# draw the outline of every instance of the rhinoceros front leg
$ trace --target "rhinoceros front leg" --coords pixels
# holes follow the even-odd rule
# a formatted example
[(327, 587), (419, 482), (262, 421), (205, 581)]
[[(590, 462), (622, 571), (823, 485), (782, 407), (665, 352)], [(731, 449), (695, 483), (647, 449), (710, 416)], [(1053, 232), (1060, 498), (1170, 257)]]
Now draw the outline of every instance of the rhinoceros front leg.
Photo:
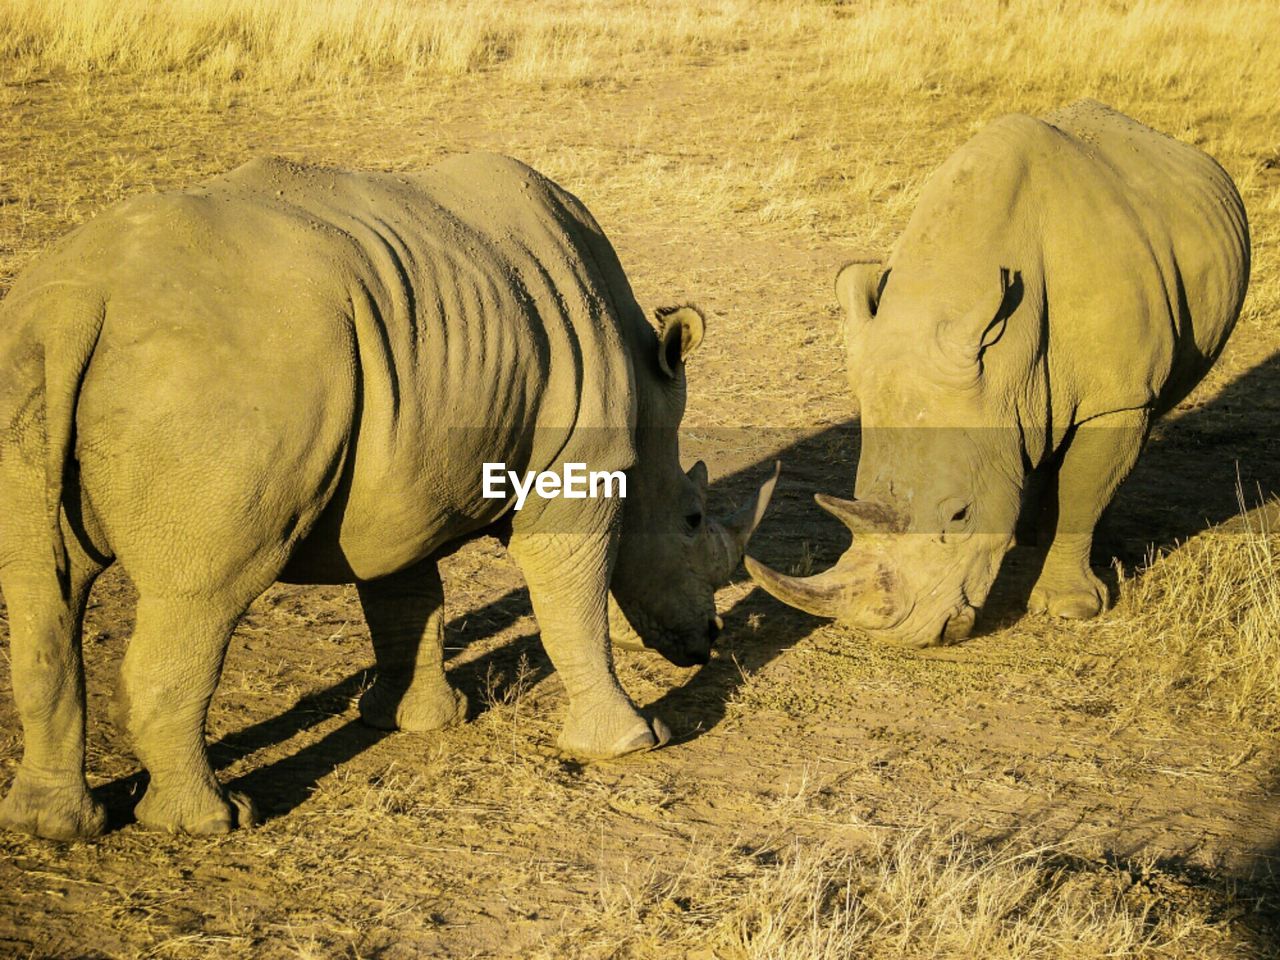
[(427, 732), (463, 722), (467, 712), (467, 698), (448, 684), (443, 667), (444, 622), (443, 587), (436, 560), (429, 560), (384, 578), (357, 583), (361, 603), (371, 634), (377, 665), (376, 682), (360, 697), (361, 718), (372, 727)]
[(1095, 616), (1106, 606), (1107, 588), (1091, 570), (1089, 561), (1095, 527), (1102, 513), (1137, 460), (1149, 429), (1149, 416), (1146, 410), (1130, 410), (1099, 416), (1079, 425), (1070, 441), (1058, 472), (1056, 486), (1056, 523), (1040, 576), (1030, 596), (1029, 611), (1082, 620)]
[(565, 752), (589, 758), (610, 758), (663, 745), (671, 735), (661, 720), (647, 721), (636, 709), (615, 676), (609, 639), (607, 601), (609, 576), (617, 529), (601, 532), (542, 532), (513, 534), (508, 548), (525, 577), (544, 646), (566, 688), (570, 708), (558, 743)]
[(22, 765), (0, 807), (0, 826), (61, 841), (96, 836), (103, 831), (107, 819), (102, 804), (91, 797), (84, 773), (85, 693), (80, 633), (86, 598), (100, 567), (72, 564), (69, 597), (63, 599), (50, 562), (32, 567), (8, 566), (0, 580), (8, 610), (12, 686), (25, 737)]

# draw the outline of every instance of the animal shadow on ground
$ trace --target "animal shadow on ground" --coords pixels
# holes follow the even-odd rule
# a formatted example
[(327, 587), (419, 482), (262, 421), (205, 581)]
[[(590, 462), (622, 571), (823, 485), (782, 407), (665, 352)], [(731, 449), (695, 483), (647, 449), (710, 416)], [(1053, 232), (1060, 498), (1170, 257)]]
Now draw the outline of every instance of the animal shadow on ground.
[[(1133, 568), (1153, 549), (1167, 548), (1237, 514), (1237, 472), (1249, 498), (1272, 498), (1280, 488), (1280, 439), (1272, 433), (1280, 410), (1280, 353), (1246, 372), (1213, 400), (1158, 425), (1140, 461), (1109, 512), (1095, 561), (1106, 564), (1112, 555)], [(752, 541), (751, 553), (777, 570), (800, 574), (814, 573), (834, 563), (850, 541), (846, 530), (812, 502), (816, 491), (847, 495), (852, 490), (858, 455), (858, 424), (850, 419), (805, 436), (754, 428), (724, 431), (688, 446), (707, 459), (745, 445), (774, 451), (719, 478), (712, 487), (713, 509), (746, 500), (778, 459), (784, 471), (769, 513)], [(681, 686), (664, 693), (650, 708), (673, 723), (677, 740), (690, 740), (719, 724), (742, 681), (814, 631), (821, 622), (752, 589), (725, 613), (725, 635), (716, 657)], [(285, 814), (307, 799), (319, 780), (387, 735), (352, 718), (314, 743), (239, 778), (230, 786), (250, 792), (268, 818)], [(224, 737), (210, 747), (213, 764), (220, 769), (249, 754), (283, 742), (345, 710), (372, 677), (369, 670), (358, 670), (327, 688), (304, 695), (290, 710)], [(525, 660), (523, 682), (534, 685), (551, 673), (551, 665), (531, 634), (450, 669), (451, 679), (480, 712)], [(1022, 616), (1038, 567), (1038, 551), (1020, 546), (1006, 559), (979, 623), (980, 632), (1002, 627)], [(507, 628), (530, 612), (527, 592), (520, 588), (451, 621), (445, 641), (455, 653), (471, 642)], [(146, 774), (134, 774), (97, 789), (114, 813), (131, 804)]]
[[(353, 717), (319, 739), (282, 758), (252, 770), (227, 786), (245, 792), (253, 798), (260, 814), (269, 819), (288, 813), (307, 799), (320, 780), (387, 736), (390, 731), (374, 729)], [(373, 667), (352, 672), (334, 684), (307, 693), (285, 712), (230, 733), (209, 746), (211, 765), (218, 771), (253, 753), (281, 744), (333, 717), (347, 713), (352, 701), (373, 681)], [(504, 629), (530, 610), (527, 592), (520, 589), (455, 619), (446, 629), (452, 646)], [(147, 773), (140, 771), (95, 788), (95, 793), (108, 807), (111, 830), (134, 821), (131, 811), (147, 782)], [(497, 682), (487, 658), (450, 673), (452, 679), (468, 696), (472, 704), (483, 704), (487, 686)], [(537, 647), (532, 638), (526, 638), (488, 655), (517, 665), (521, 652), (513, 647)], [(531, 682), (551, 672), (549, 661), (538, 666), (529, 650)]]
[[(306, 800), (321, 779), (388, 735), (390, 731), (373, 729), (354, 716), (313, 743), (270, 764), (254, 769), (230, 785), (251, 795), (262, 814), (269, 818), (287, 813)], [(211, 761), (216, 769), (257, 750), (283, 742), (323, 720), (346, 712), (353, 699), (373, 681), (373, 668), (353, 672), (335, 684), (305, 696), (283, 714), (231, 734), (210, 747)], [(472, 713), (485, 709), (489, 698), (501, 695), (501, 688), (515, 675), (522, 655), (529, 662), (527, 682), (533, 683), (551, 673), (550, 664), (532, 637), (524, 637), (450, 672), (450, 680), (469, 697)], [(455, 618), (446, 628), (446, 643), (456, 650), (477, 639), (510, 626), (531, 610), (526, 590), (513, 590), (483, 607)]]
[[(227, 784), (252, 796), (261, 815), (269, 819), (287, 814), (306, 800), (322, 778), (384, 738), (388, 732), (369, 728), (354, 716), (319, 739), (286, 756), (256, 768)], [(218, 771), (253, 753), (281, 744), (344, 712), (373, 678), (372, 667), (352, 672), (334, 684), (305, 694), (287, 711), (233, 732), (210, 745), (210, 760)], [(473, 715), (483, 712), (493, 700), (503, 698), (517, 676), (524, 686), (532, 687), (551, 674), (552, 667), (535, 634), (524, 636), (463, 663), (449, 665), (450, 681), (468, 697)], [(798, 509), (811, 513), (810, 523), (826, 526), (811, 498), (812, 491), (833, 488), (839, 475), (851, 476), (852, 425), (847, 423), (792, 443), (775, 457), (797, 465), (794, 471), (783, 468), (791, 489), (774, 500), (802, 501)], [(452, 660), (471, 643), (504, 630), (532, 612), (526, 589), (512, 590), (484, 606), (455, 617), (446, 626), (446, 650)], [(771, 456), (724, 477), (712, 486), (713, 509), (748, 500), (774, 464)], [(141, 771), (95, 788), (95, 793), (108, 805), (113, 829), (133, 821), (130, 811), (146, 785), (147, 774)], [(788, 630), (771, 632), (768, 646), (737, 657), (764, 664), (817, 625), (810, 617), (774, 604)], [(793, 529), (792, 534), (774, 534), (768, 560), (785, 551), (811, 549), (798, 526), (781, 523), (778, 530)], [(677, 721), (676, 736), (708, 726), (710, 716), (691, 710), (706, 693), (696, 687), (689, 698), (691, 712)], [(831, 560), (839, 553), (831, 536), (839, 531), (825, 529), (823, 557)], [(756, 609), (770, 609), (757, 598), (750, 608), (734, 609), (734, 619), (740, 621)], [(748, 432), (726, 431), (716, 441), (729, 447)], [(723, 665), (713, 660), (712, 674), (719, 679)], [(658, 708), (669, 704), (666, 696)]]
[[(1158, 423), (1140, 460), (1103, 519), (1093, 559), (1116, 585), (1112, 557), (1133, 570), (1155, 551), (1167, 549), (1238, 515), (1237, 477), (1250, 504), (1280, 495), (1280, 439), (1274, 429), (1280, 418), (1280, 356), (1279, 352), (1246, 372), (1210, 401)], [(811, 495), (819, 490), (847, 497), (852, 489), (858, 456), (857, 422), (850, 421), (792, 443), (777, 454), (724, 479), (718, 486), (735, 487), (741, 479), (757, 475), (775, 456), (783, 461), (783, 474), (771, 510), (752, 542), (751, 553), (781, 572), (816, 573), (835, 561), (851, 540), (839, 522), (817, 509)], [(724, 615), (734, 658), (718, 657), (683, 686), (668, 693), (654, 707), (667, 714), (697, 717), (700, 730), (718, 724), (744, 673), (749, 676), (815, 629), (818, 622), (754, 589)], [(1024, 616), (1043, 553), (1034, 547), (1018, 547), (1006, 558), (978, 624), (978, 634), (1003, 627)], [(765, 621), (767, 628), (752, 632), (747, 623)]]
[[(1245, 897), (1254, 904), (1250, 916), (1245, 924), (1245, 939), (1260, 956), (1280, 956), (1280, 835), (1276, 835), (1264, 849), (1255, 851), (1240, 881)], [(1270, 780), (1258, 802), (1259, 808), (1264, 805), (1270, 809), (1259, 810), (1260, 815), (1275, 823), (1274, 797), (1280, 796), (1280, 756), (1273, 755), (1270, 759)]]
[[(1228, 522), (1239, 514), (1238, 485), (1250, 509), (1280, 496), (1280, 439), (1274, 427), (1280, 420), (1280, 353), (1276, 353), (1245, 372), (1213, 399), (1157, 422), (1137, 465), (1104, 514), (1096, 532), (1092, 562), (1115, 598), (1118, 585), (1114, 560), (1130, 571), (1142, 567), (1155, 553), (1169, 550), (1204, 530)], [(978, 624), (979, 632), (1004, 628), (1025, 614), (1027, 599), (1041, 568), (1043, 552), (1031, 546), (1018, 546), (1007, 556)]]

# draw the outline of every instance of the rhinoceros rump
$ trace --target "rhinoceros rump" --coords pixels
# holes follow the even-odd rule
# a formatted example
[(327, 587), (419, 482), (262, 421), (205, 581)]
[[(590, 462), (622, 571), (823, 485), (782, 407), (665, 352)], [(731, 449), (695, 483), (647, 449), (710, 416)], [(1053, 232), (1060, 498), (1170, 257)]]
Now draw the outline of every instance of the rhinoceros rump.
[[(139, 590), (137, 625), (124, 661), (117, 711), (152, 779), (136, 815), (146, 825), (195, 833), (223, 832), (254, 817), (247, 799), (224, 794), (207, 762), (202, 728), (231, 630), (246, 606), (274, 581), (356, 583), (373, 639), (379, 676), (359, 705), (366, 722), (425, 731), (461, 721), (467, 708), (442, 671), (443, 591), (436, 560), (455, 544), (486, 529), (504, 536), (526, 579), (545, 647), (570, 694), (561, 746), (581, 756), (609, 757), (654, 746), (666, 737), (664, 726), (641, 717), (614, 677), (608, 644), (608, 592), (644, 642), (681, 664), (705, 662), (718, 625), (712, 594), (740, 559), (754, 522), (729, 528), (705, 518), (706, 467), (680, 470), (677, 437), (685, 399), (684, 359), (703, 336), (703, 317), (688, 307), (659, 311), (660, 334), (645, 320), (607, 238), (578, 200), (518, 162), (491, 155), (458, 156), (418, 174), (361, 175), (260, 160), (189, 190), (133, 199), (75, 231), (21, 276), (0, 308), (0, 419), (0, 583), (9, 609), (13, 684), (25, 735), (24, 761), (0, 809), (0, 824), (50, 837), (89, 836), (103, 829), (103, 809), (88, 793), (83, 772), (85, 711), (79, 631), (87, 593), (98, 572), (118, 557)], [(481, 495), (485, 462), (503, 462), (522, 475), (572, 462), (628, 474), (628, 499), (530, 499), (521, 510)]]
[(1153, 421), (1183, 399), (1216, 360), (1234, 326), (1246, 291), (1250, 257), (1246, 213), (1232, 181), (1211, 157), (1087, 100), (1040, 120), (1019, 114), (998, 119), (952, 155), (927, 183), (912, 217), (885, 263), (852, 263), (837, 276), (837, 297), (845, 309), (849, 379), (860, 408), (862, 446), (853, 501), (821, 496), (818, 503), (850, 527), (855, 541), (834, 568), (810, 578), (785, 577), (748, 558), (748, 570), (765, 589), (789, 604), (915, 646), (967, 637), (1010, 544), (1032, 470), (1047, 478), (1044, 511), (1051, 540), (1029, 609), (1066, 617), (1091, 617), (1104, 607), (1106, 590), (1088, 567), (1093, 531), (1100, 514), (1137, 459)]

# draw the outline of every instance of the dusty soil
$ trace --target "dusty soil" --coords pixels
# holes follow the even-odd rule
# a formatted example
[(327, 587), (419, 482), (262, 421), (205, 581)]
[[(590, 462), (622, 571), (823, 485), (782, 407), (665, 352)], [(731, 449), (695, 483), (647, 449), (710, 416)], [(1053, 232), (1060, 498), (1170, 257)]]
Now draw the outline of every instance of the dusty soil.
[[(726, 638), (706, 668), (682, 671), (649, 654), (620, 653), (618, 669), (629, 692), (669, 721), (677, 737), (667, 749), (623, 762), (582, 765), (553, 750), (564, 694), (540, 648), (521, 578), (495, 541), (477, 541), (445, 563), (451, 677), (475, 705), (469, 725), (430, 737), (375, 732), (360, 725), (353, 704), (368, 681), (372, 654), (353, 588), (274, 587), (256, 603), (236, 632), (207, 730), (222, 781), (253, 794), (267, 818), (263, 827), (210, 841), (149, 834), (130, 820), (144, 777), (105, 708), (131, 628), (133, 592), (124, 570), (109, 570), (95, 590), (87, 626), (90, 782), (111, 807), (113, 829), (97, 842), (60, 844), (0, 834), (0, 956), (367, 956), (612, 955), (623, 947), (589, 933), (694, 859), (725, 854), (739, 871), (795, 839), (853, 844), (881, 833), (941, 825), (983, 839), (1021, 831), (1097, 868), (1119, 865), (1160, 909), (1198, 909), (1239, 955), (1276, 953), (1269, 881), (1280, 836), (1276, 754), (1268, 738), (1208, 711), (1134, 702), (1113, 666), (1130, 651), (1095, 644), (1096, 625), (1067, 625), (1022, 615), (1036, 553), (1023, 546), (1010, 557), (977, 637), (957, 648), (903, 653), (783, 607), (740, 579), (720, 594)], [(901, 222), (861, 208), (805, 226), (754, 215), (762, 202), (750, 193), (721, 217), (663, 192), (672, 165), (714, 172), (739, 143), (764, 135), (731, 96), (708, 103), (693, 64), (688, 71), (649, 71), (632, 84), (491, 94), (482, 75), (408, 95), (399, 85), (331, 98), (257, 94), (203, 102), (120, 81), (47, 78), (1, 88), (7, 119), (0, 141), (1, 189), (36, 199), (1, 207), (4, 281), (42, 245), (102, 204), (140, 190), (193, 180), (265, 152), (353, 167), (408, 168), (463, 147), (496, 148), (530, 160), (582, 197), (610, 234), (644, 304), (696, 299), (711, 312), (709, 340), (693, 364), (684, 455), (708, 459), (718, 505), (743, 497), (780, 457), (784, 483), (752, 552), (780, 568), (828, 563), (843, 546), (842, 531), (811, 503), (814, 490), (848, 491), (857, 457), (829, 289), (835, 267), (854, 254), (880, 247)], [(1112, 512), (1107, 547), (1132, 569), (1153, 545), (1170, 546), (1234, 515), (1236, 466), (1248, 492), (1280, 490), (1280, 380), (1274, 317), (1249, 316), (1211, 379), (1163, 427)], [(915, 138), (901, 117), (868, 112), (833, 144), (794, 134), (800, 149), (841, 151), (854, 166), (869, 143), (900, 143), (888, 164), (912, 184), (996, 108), (974, 97), (930, 106), (932, 127)], [(0, 784), (17, 768), (21, 734), (10, 696), (0, 697)], [(697, 897), (673, 894), (652, 907), (698, 917)], [(1258, 236), (1259, 259), (1275, 256), (1275, 237)], [(661, 956), (661, 945), (635, 941), (625, 949)]]

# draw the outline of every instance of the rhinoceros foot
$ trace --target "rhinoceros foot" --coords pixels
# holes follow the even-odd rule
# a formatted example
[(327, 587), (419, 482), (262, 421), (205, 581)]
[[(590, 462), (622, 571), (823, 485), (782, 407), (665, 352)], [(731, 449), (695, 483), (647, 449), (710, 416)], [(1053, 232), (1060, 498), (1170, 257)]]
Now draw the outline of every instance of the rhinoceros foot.
[(396, 729), (420, 733), (430, 732), (457, 725), (465, 721), (468, 713), (468, 700), (464, 694), (446, 685), (421, 691), (412, 688), (402, 693), (390, 689), (377, 680), (361, 697), (359, 706), (362, 722), (377, 729), (392, 730)]
[(92, 838), (103, 833), (107, 820), (105, 807), (91, 796), (84, 782), (43, 782), (24, 771), (20, 771), (4, 800), (0, 802), (0, 827), (54, 840), (68, 840)]
[(1084, 570), (1079, 577), (1067, 582), (1042, 578), (1032, 591), (1028, 604), (1028, 611), (1033, 614), (1047, 613), (1051, 616), (1069, 619), (1089, 619), (1098, 615), (1107, 606), (1108, 590), (1100, 579), (1090, 571)]
[(577, 718), (571, 713), (558, 740), (558, 746), (566, 753), (587, 759), (612, 759), (634, 753), (659, 748), (671, 740), (671, 730), (660, 718), (646, 719), (630, 707), (631, 716), (623, 722), (602, 722), (598, 715), (585, 715)]
[(256, 807), (251, 798), (240, 792), (205, 789), (197, 791), (175, 790), (158, 791), (154, 781), (134, 810), (139, 823), (149, 829), (200, 836), (225, 834), (235, 829), (255, 826), (261, 822)]

